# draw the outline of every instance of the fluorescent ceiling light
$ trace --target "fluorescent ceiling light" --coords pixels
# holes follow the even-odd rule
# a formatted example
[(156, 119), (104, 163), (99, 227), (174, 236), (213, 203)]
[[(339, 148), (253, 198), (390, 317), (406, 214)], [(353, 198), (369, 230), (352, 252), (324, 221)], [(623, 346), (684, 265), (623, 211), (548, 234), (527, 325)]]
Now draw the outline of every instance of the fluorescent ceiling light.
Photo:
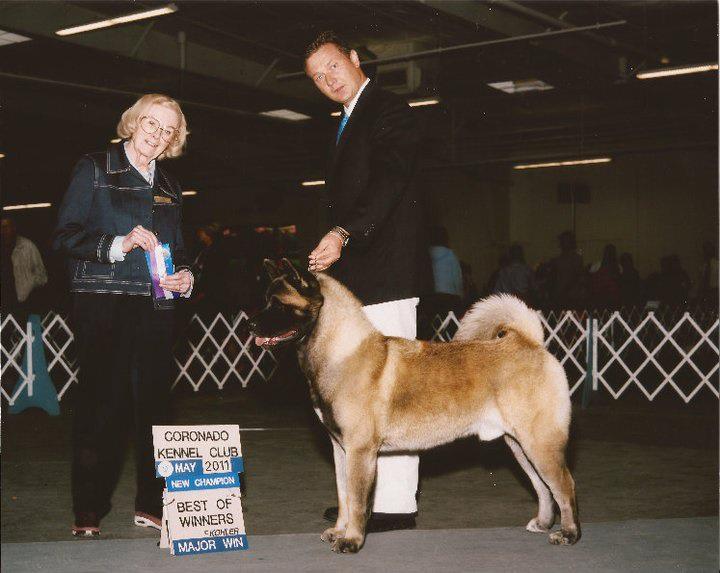
[(23, 42), (31, 40), (31, 38), (23, 36), (2, 30), (0, 30), (0, 46)]
[(325, 181), (323, 180), (312, 180), (308, 181), (304, 181), (302, 182), (302, 186), (318, 186), (325, 185)]
[(39, 208), (50, 207), (52, 203), (36, 203), (32, 204), (12, 205), (3, 207), (4, 211), (27, 209)]
[(612, 161), (612, 158), (608, 157), (602, 157), (600, 158), (584, 159), (563, 161), (515, 165), (513, 168), (517, 170), (543, 168), (558, 167), (582, 165), (608, 163)]
[(260, 111), (260, 115), (296, 121), (311, 119), (310, 116), (301, 113), (286, 109), (280, 109), (276, 110), (261, 112)]
[(529, 79), (525, 80), (507, 81), (488, 83), (489, 86), (504, 92), (512, 94), (533, 91), (544, 91), (554, 89), (554, 87), (541, 80), (535, 79)]
[(197, 191), (193, 190), (189, 190), (185, 191), (182, 191), (182, 195), (185, 196), (193, 196), (197, 195)]
[[(409, 107), (417, 107), (431, 105), (435, 105), (440, 103), (440, 100), (436, 98), (427, 99), (413, 100), (408, 102)], [(330, 114), (333, 117), (340, 117), (343, 113), (339, 111), (335, 111)]]
[(718, 70), (718, 66), (717, 62), (712, 64), (705, 64), (689, 66), (677, 67), (661, 69), (638, 73), (636, 76), (639, 79), (648, 79), (672, 76), (706, 72), (711, 71)]
[(121, 142), (123, 140), (120, 138), (115, 138), (110, 140), (110, 142), (114, 144), (117, 143)]
[(139, 12), (81, 25), (56, 31), (56, 34), (60, 36), (66, 36), (103, 28), (155, 17), (176, 12), (178, 8), (173, 4), (169, 4), (159, 8)]
[(411, 101), (407, 103), (411, 107), (415, 107), (431, 105), (435, 105), (440, 103), (440, 99), (433, 98), (431, 99), (426, 99)]

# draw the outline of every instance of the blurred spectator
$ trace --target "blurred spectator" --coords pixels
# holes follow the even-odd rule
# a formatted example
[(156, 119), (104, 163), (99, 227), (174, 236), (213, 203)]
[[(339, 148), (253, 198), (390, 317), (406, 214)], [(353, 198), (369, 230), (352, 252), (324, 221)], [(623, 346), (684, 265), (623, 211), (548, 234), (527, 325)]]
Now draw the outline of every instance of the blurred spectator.
[(669, 272), (669, 259), (667, 256), (663, 256), (660, 260), (660, 270), (652, 273), (646, 278), (646, 292), (648, 303), (659, 303), (666, 290), (663, 279), (666, 277)]
[(525, 262), (523, 249), (521, 245), (517, 244), (512, 244), (508, 252), (509, 263), (500, 269), (492, 291), (495, 295), (504, 293), (516, 296), (525, 302), (530, 305), (536, 304), (536, 294), (537, 290), (533, 271)]
[(47, 273), (39, 251), (33, 242), (25, 237), (18, 235), (14, 221), (8, 218), (3, 218), (0, 223), (2, 252), (2, 269), (0, 279), (2, 291), (2, 306), (3, 312), (32, 311), (32, 305), (31, 294), (38, 288), (44, 286), (47, 282)]
[(451, 295), (461, 298), (463, 295), (463, 286), (462, 273), (459, 261), (456, 255), (448, 245), (448, 234), (446, 228), (439, 226), (435, 226), (430, 229), (430, 245), (429, 249), (432, 265), (435, 293), (442, 293)]
[(539, 308), (547, 308), (551, 307), (551, 296), (550, 292), (552, 272), (552, 261), (543, 260), (537, 265), (535, 271), (536, 297), (536, 306)]
[(509, 254), (507, 252), (503, 252), (498, 259), (498, 265), (494, 271), (491, 274), (487, 282), (483, 291), (482, 296), (487, 296), (493, 293), (496, 284), (501, 272), (510, 262)]
[(575, 236), (571, 231), (565, 231), (558, 236), (559, 245), (561, 253), (551, 261), (549, 284), (551, 303), (554, 307), (561, 309), (576, 309), (584, 307), (586, 300), (585, 270), (582, 256), (577, 252)]
[(710, 305), (718, 307), (718, 272), (719, 274), (717, 249), (714, 243), (707, 241), (703, 245), (703, 257), (698, 284), (698, 301), (702, 304)]
[(196, 230), (196, 235), (201, 247), (191, 267), (195, 280), (193, 292), (193, 298), (198, 312), (212, 314), (228, 310), (232, 297), (233, 285), (228, 282), (228, 262), (223, 243), (222, 227), (219, 223), (215, 222), (201, 227)]
[[(231, 292), (231, 298), (230, 303), (233, 313), (242, 310), (249, 314), (260, 308), (264, 303), (264, 292), (259, 289), (258, 272), (253, 262), (253, 257), (258, 254), (252, 248), (254, 232), (249, 228), (225, 227), (222, 232), (222, 251), (226, 254), (228, 267), (227, 274), (230, 282), (228, 286)], [(263, 264), (260, 259), (257, 263), (258, 268)]]
[(602, 260), (591, 268), (590, 273), (590, 285), (591, 303), (594, 309), (616, 309), (620, 307), (621, 301), (621, 291), (620, 283), (621, 269), (617, 259), (617, 253), (615, 245), (609, 244), (604, 247)]
[(455, 312), (457, 316), (464, 310), (463, 303), (463, 275), (459, 260), (448, 244), (448, 234), (446, 228), (439, 226), (433, 226), (428, 229), (428, 253), (430, 258), (433, 278), (433, 292), (421, 296), (417, 311), (418, 329), (418, 339), (430, 339), (434, 334), (432, 327), (435, 316), (443, 318), (451, 311)]
[(478, 301), (480, 297), (480, 293), (473, 277), (471, 265), (461, 260), (459, 264), (461, 268), (463, 283), (463, 300), (462, 307), (466, 308)]
[(619, 260), (621, 269), (620, 282), (620, 296), (622, 307), (630, 307), (639, 306), (642, 301), (642, 285), (638, 270), (635, 268), (632, 256), (626, 252), (621, 255)]
[(682, 266), (679, 256), (675, 254), (669, 256), (670, 268), (670, 289), (668, 294), (668, 298), (665, 302), (670, 305), (676, 306), (679, 305), (687, 305), (689, 301), (692, 284), (688, 274)]
[(657, 301), (666, 306), (674, 307), (687, 304), (689, 297), (691, 282), (686, 272), (682, 267), (679, 257), (674, 254), (660, 258), (660, 272), (655, 272), (648, 277), (647, 283), (648, 299), (651, 301)]

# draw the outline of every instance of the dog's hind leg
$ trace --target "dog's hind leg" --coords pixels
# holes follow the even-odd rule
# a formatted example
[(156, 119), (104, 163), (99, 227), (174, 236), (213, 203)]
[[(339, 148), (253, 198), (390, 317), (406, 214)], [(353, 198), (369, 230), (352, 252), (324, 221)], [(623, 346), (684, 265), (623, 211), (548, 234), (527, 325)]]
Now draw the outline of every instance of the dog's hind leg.
[(347, 497), (348, 521), (344, 537), (337, 538), (332, 547), (333, 551), (340, 553), (354, 553), (360, 550), (364, 542), (365, 536), (365, 528), (368, 515), (368, 508), (369, 498), (375, 479), (377, 468), (377, 455), (378, 449), (369, 444), (351, 445), (346, 443)]
[(338, 516), (334, 526), (325, 530), (321, 536), (321, 541), (333, 543), (339, 538), (344, 536), (347, 525), (348, 519), (347, 486), (346, 455), (344, 450), (335, 437), (331, 435), (331, 441), (333, 448), (333, 454), (336, 478), (336, 484), (338, 503)]
[(528, 476), (538, 496), (538, 514), (528, 522), (526, 529), (531, 532), (546, 533), (550, 530), (553, 525), (555, 518), (552, 494), (535, 469), (528, 459), (519, 443), (513, 438), (507, 434), (503, 437), (513, 453), (519, 464)]
[(581, 538), (581, 531), (578, 516), (574, 481), (566, 465), (564, 453), (565, 440), (547, 433), (544, 437), (541, 433), (532, 436), (516, 437), (522, 448), (542, 479), (548, 486), (560, 510), (561, 518), (561, 530), (551, 533), (549, 537), (549, 543), (567, 545), (576, 543)]

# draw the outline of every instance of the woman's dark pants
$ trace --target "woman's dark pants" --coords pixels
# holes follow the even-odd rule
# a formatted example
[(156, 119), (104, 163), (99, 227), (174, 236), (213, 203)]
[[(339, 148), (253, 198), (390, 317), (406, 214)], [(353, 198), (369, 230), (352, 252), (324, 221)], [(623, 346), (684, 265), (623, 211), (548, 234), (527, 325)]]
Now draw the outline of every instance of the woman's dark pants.
[(74, 298), (73, 326), (78, 350), (79, 384), (72, 390), (74, 397), (72, 487), (74, 515), (91, 511), (100, 519), (110, 511), (111, 499), (119, 478), (125, 454), (127, 431), (132, 428), (136, 455), (137, 483), (135, 510), (158, 516), (162, 515), (163, 480), (155, 477), (152, 437), (152, 426), (168, 424), (170, 420), (169, 392), (174, 371), (172, 350), (174, 310), (155, 310), (151, 296), (141, 296), (86, 293), (75, 293)]

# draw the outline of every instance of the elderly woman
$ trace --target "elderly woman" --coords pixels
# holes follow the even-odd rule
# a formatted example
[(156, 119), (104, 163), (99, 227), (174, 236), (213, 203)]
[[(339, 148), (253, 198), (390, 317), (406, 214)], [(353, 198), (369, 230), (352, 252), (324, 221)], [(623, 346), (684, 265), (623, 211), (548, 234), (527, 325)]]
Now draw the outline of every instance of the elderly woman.
[(83, 156), (77, 164), (59, 211), (59, 221), (54, 236), (54, 248), (67, 256), (73, 302), (73, 325), (78, 349), (79, 383), (74, 393), (72, 491), (75, 520), (72, 531), (75, 536), (99, 536), (101, 519), (110, 512), (112, 495), (123, 463), (126, 428), (133, 427), (136, 453), (137, 487), (135, 502), (135, 525), (160, 529), (163, 481), (155, 477), (151, 426), (169, 422), (169, 392), (173, 369), (172, 342), (175, 300), (155, 297), (144, 251), (153, 251), (160, 242), (169, 244), (176, 271), (159, 282), (162, 289), (188, 297), (194, 281), (187, 264), (181, 229), (181, 187), (158, 163), (162, 159), (181, 156), (188, 132), (185, 118), (177, 102), (165, 95), (147, 94), (123, 113), (116, 131), (123, 140), (106, 151)]

